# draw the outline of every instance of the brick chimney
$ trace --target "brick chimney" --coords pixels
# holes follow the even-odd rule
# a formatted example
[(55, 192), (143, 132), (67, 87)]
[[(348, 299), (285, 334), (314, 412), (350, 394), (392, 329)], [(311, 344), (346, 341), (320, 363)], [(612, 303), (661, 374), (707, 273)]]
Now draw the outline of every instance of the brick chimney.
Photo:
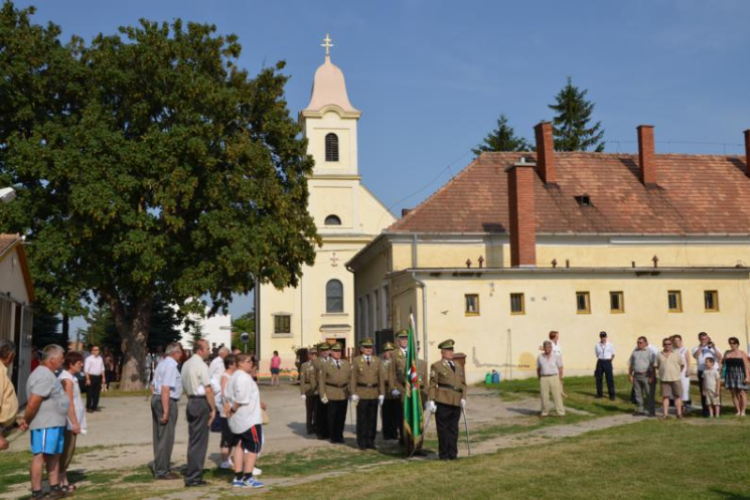
[(744, 131), (745, 150), (746, 154), (746, 164), (747, 170), (746, 174), (750, 177), (750, 129)]
[(637, 127), (638, 135), (639, 159), (641, 174), (641, 180), (644, 185), (654, 185), (658, 184), (658, 173), (655, 161), (655, 155), (654, 136), (653, 131), (654, 127), (651, 125), (641, 125)]
[(535, 164), (526, 162), (524, 157), (520, 162), (507, 168), (508, 178), (508, 192), (510, 223), (511, 267), (536, 267), (535, 247), (536, 243), (535, 203), (534, 192)]
[(555, 164), (553, 128), (551, 122), (541, 122), (534, 127), (535, 130), (538, 170), (540, 176), (545, 184), (557, 184), (556, 177)]

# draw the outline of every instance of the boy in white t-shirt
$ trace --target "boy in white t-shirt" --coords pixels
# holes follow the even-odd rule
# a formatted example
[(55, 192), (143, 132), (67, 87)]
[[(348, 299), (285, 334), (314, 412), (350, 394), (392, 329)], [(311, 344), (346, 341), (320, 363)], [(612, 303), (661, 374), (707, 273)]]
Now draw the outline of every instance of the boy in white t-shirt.
[(704, 360), (705, 364), (705, 370), (703, 374), (703, 385), (701, 388), (703, 395), (706, 398), (711, 418), (720, 418), (720, 388), (721, 376), (715, 365), (715, 358), (707, 356)]
[(263, 484), (253, 477), (253, 471), (262, 443), (262, 420), (261, 405), (258, 387), (250, 374), (253, 369), (253, 358), (247, 354), (240, 354), (236, 356), (237, 364), (237, 369), (225, 387), (224, 398), (224, 406), (233, 438), (230, 444), (234, 449), (234, 464), (235, 478), (232, 483), (234, 487), (255, 488), (262, 488)]

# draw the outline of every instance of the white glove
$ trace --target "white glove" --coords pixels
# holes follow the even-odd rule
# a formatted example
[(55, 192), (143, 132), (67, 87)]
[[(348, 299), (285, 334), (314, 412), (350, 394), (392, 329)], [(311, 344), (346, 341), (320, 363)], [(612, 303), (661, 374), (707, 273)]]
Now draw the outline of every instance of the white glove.
[(398, 389), (393, 389), (392, 391), (392, 395), (395, 397), (399, 397), (400, 395), (400, 391), (396, 390)]
[(435, 413), (437, 409), (436, 403), (434, 401), (430, 400), (431, 401), (428, 401), (427, 407), (430, 412)]
[(304, 401), (306, 401), (306, 395), (302, 394), (304, 395), (301, 395), (301, 399)]
[(461, 408), (464, 409), (465, 409), (466, 404), (466, 400), (462, 398), (460, 402)]
[(324, 404), (328, 404), (329, 400), (328, 400), (327, 396), (323, 396), (321, 399), (321, 402)]
[(378, 402), (379, 406), (382, 406), (384, 402), (384, 395), (380, 395), (378, 398)]
[(354, 394), (355, 395), (351, 395), (351, 401), (356, 404), (360, 399), (360, 397), (358, 395)]

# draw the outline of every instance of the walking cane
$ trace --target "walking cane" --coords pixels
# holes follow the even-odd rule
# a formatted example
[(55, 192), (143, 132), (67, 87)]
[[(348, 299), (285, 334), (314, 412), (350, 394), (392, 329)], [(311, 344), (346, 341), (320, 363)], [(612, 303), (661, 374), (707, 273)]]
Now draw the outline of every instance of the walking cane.
[(464, 407), (462, 407), (462, 412), (464, 419), (466, 435), (466, 439), (468, 451), (468, 455), (471, 456), (470, 443), (468, 424), (466, 415)]

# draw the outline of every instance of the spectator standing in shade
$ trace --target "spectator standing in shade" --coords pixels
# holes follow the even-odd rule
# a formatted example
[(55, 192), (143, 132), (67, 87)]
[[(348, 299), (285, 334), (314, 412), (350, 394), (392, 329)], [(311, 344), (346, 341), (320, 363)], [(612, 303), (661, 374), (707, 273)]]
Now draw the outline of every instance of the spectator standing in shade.
[(99, 346), (93, 346), (91, 350), (91, 354), (85, 359), (84, 368), (86, 383), (88, 389), (86, 403), (86, 408), (88, 412), (99, 411), (99, 399), (102, 386), (102, 381), (105, 370), (104, 361), (100, 354)]
[(736, 411), (737, 416), (745, 417), (747, 405), (747, 390), (750, 383), (750, 365), (747, 353), (741, 350), (739, 339), (735, 337), (728, 338), (730, 348), (723, 357), (725, 373), (725, 387), (731, 391), (732, 396)]
[(603, 398), (603, 378), (606, 377), (608, 393), (610, 400), (615, 400), (615, 389), (613, 371), (613, 361), (615, 357), (615, 349), (613, 344), (609, 342), (607, 332), (603, 331), (600, 334), (600, 340), (595, 347), (595, 353), (597, 360), (595, 373), (596, 385), (596, 398)]
[(189, 429), (189, 439), (187, 453), (187, 467), (185, 481), (185, 487), (202, 486), (208, 484), (202, 477), (208, 443), (210, 426), (216, 414), (215, 405), (215, 400), (208, 368), (206, 361), (210, 353), (209, 343), (202, 339), (197, 341), (193, 345), (194, 353), (183, 365), (181, 374), (183, 389), (188, 396), (187, 417)]
[(703, 385), (701, 388), (702, 395), (706, 397), (711, 418), (720, 418), (720, 410), (721, 406), (720, 401), (720, 391), (721, 377), (715, 365), (715, 361), (713, 357), (705, 357), (705, 363), (706, 369), (704, 370)]
[(224, 372), (226, 368), (224, 362), (226, 358), (230, 353), (230, 351), (227, 347), (221, 346), (223, 347), (218, 348), (216, 357), (212, 360), (209, 366), (209, 374), (212, 380), (213, 378), (219, 379)]
[(661, 383), (661, 391), (663, 407), (663, 415), (661, 418), (667, 419), (668, 415), (670, 398), (674, 400), (676, 413), (678, 419), (682, 418), (681, 390), (682, 386), (681, 379), (681, 372), (684, 366), (684, 361), (678, 352), (673, 351), (672, 346), (672, 341), (668, 338), (663, 339), (663, 350), (656, 356), (655, 367), (658, 372)]
[(279, 386), (279, 377), (281, 361), (278, 351), (274, 351), (270, 364), (270, 369), (272, 377), (271, 384), (273, 386)]
[(63, 369), (58, 377), (66, 394), (69, 403), (63, 450), (60, 459), (60, 484), (64, 492), (70, 493), (76, 490), (75, 486), (69, 483), (67, 472), (76, 448), (77, 435), (86, 433), (86, 420), (85, 407), (81, 395), (78, 376), (83, 369), (83, 357), (81, 353), (74, 351), (70, 351), (64, 356)]
[(562, 358), (553, 352), (553, 345), (552, 341), (548, 340), (543, 343), (544, 352), (539, 355), (537, 359), (537, 375), (540, 381), (541, 411), (540, 417), (547, 417), (549, 414), (550, 393), (551, 393), (557, 416), (564, 416), (565, 412), (563, 404), (562, 393), (563, 367)]
[[(14, 423), (19, 405), (16, 393), (12, 382), (8, 376), (8, 367), (12, 366), (16, 351), (16, 345), (11, 341), (3, 338), (0, 342), (0, 423), (4, 431)], [(4, 432), (0, 432), (0, 450), (6, 450), (9, 446), (9, 442), (5, 439)]]
[[(68, 411), (68, 398), (54, 373), (62, 367), (64, 351), (62, 347), (52, 344), (44, 348), (40, 366), (27, 379), (27, 403), (21, 430), (31, 430), (31, 452), (33, 456), (30, 468), (32, 499), (47, 498), (61, 498), (65, 496), (60, 484), (59, 461), (64, 445), (64, 437)], [(46, 465), (50, 488), (50, 492), (46, 497), (42, 490), (43, 469)]]
[[(715, 347), (713, 342), (705, 331), (698, 334), (699, 345), (692, 350), (692, 354), (697, 363), (697, 367), (698, 383), (699, 387), (703, 387), (703, 374), (705, 370), (705, 358), (708, 356), (715, 358), (717, 364), (720, 364), (722, 360), (722, 356)], [(708, 418), (710, 415), (706, 398), (702, 395), (701, 397), (702, 413), (704, 417)]]
[(637, 339), (637, 346), (631, 355), (628, 364), (628, 369), (629, 379), (634, 389), (636, 403), (637, 407), (635, 415), (639, 416), (645, 415), (647, 410), (649, 416), (655, 416), (655, 403), (654, 396), (655, 380), (654, 371), (655, 356), (652, 351), (648, 348), (648, 342), (646, 337), (642, 336)]
[(152, 416), (152, 428), (154, 459), (152, 470), (155, 480), (168, 480), (179, 479), (178, 475), (170, 470), (170, 465), (175, 436), (175, 429), (178, 417), (178, 405), (182, 392), (181, 374), (178, 369), (178, 362), (182, 356), (182, 350), (178, 344), (174, 343), (167, 346), (166, 355), (156, 368), (153, 379), (151, 404)]

